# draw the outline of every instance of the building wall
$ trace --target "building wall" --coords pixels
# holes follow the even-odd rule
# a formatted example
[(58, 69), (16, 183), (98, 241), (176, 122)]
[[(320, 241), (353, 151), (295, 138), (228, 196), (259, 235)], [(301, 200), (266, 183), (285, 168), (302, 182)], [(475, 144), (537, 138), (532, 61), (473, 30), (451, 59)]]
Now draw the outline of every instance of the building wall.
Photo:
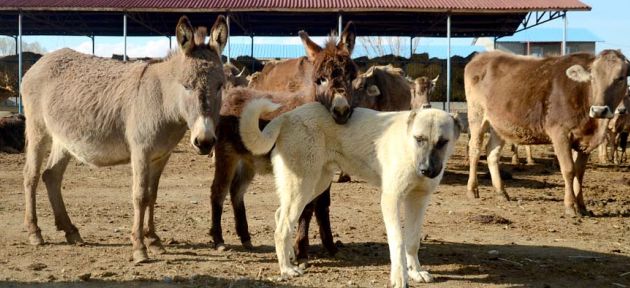
[[(546, 56), (561, 55), (561, 42), (542, 42), (538, 43), (534, 42), (530, 42), (529, 45), (530, 55), (541, 56)], [(516, 54), (523, 55), (527, 55), (527, 43), (519, 42), (497, 42), (497, 48), (498, 50), (510, 52)], [(567, 42), (568, 53), (583, 52), (595, 53), (595, 42)]]

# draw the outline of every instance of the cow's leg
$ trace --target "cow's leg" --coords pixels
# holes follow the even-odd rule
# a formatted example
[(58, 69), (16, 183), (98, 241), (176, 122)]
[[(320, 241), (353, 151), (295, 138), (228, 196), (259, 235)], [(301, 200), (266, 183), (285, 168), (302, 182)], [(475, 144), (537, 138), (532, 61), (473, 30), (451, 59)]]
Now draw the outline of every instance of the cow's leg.
[(69, 244), (79, 244), (84, 242), (79, 233), (77, 228), (72, 224), (67, 212), (61, 193), (61, 186), (64, 173), (71, 156), (65, 148), (55, 141), (53, 141), (48, 161), (46, 168), (42, 174), (42, 181), (45, 183), (49, 198), (55, 218), (55, 224), (58, 230), (64, 230), (66, 239)]
[(619, 140), (620, 133), (613, 133), (613, 136), (610, 138), (613, 139), (609, 142), (611, 142), (612, 158), (612, 163), (616, 165), (622, 164), (621, 163), (619, 157), (620, 157), (618, 149), (619, 145)]
[(620, 157), (620, 163), (625, 163), (627, 160), (627, 156), (626, 152), (628, 140), (629, 133), (627, 132), (623, 132), (619, 133), (619, 144), (620, 154), (619, 159)]
[(237, 234), (239, 237), (244, 248), (249, 250), (254, 248), (253, 247), (250, 234), (248, 230), (248, 225), (244, 200), (244, 195), (247, 190), (247, 188), (255, 176), (255, 167), (254, 167), (245, 161), (241, 161), (239, 166), (236, 171), (235, 175), (230, 188), (230, 197), (233, 209)]
[(518, 145), (515, 144), (511, 144), (511, 149), (512, 155), (511, 164), (520, 164), (519, 159)]
[(433, 282), (433, 277), (425, 270), (421, 268), (418, 256), (418, 252), (420, 245), (421, 234), (424, 215), (427, 207), (430, 201), (430, 195), (426, 195), (426, 191), (412, 191), (404, 198), (405, 214), (405, 220), (404, 231), (407, 266), (409, 277), (416, 282)]
[(29, 123), (26, 127), (26, 136), (27, 140), (25, 165), (23, 170), (24, 180), (23, 184), (24, 188), (25, 206), (25, 225), (28, 232), (29, 241), (31, 245), (42, 245), (44, 241), (41, 235), (41, 231), (37, 224), (36, 205), (36, 193), (40, 175), (40, 169), (46, 152), (46, 148), (48, 140), (46, 135), (40, 130), (36, 129), (36, 123)]
[(322, 244), (331, 256), (333, 256), (338, 252), (338, 248), (335, 245), (331, 227), (329, 209), (331, 202), (330, 189), (331, 187), (330, 182), (327, 187), (322, 194), (318, 196), (315, 200), (315, 214), (317, 222), (318, 222), (320, 238), (321, 238)]
[(584, 202), (583, 195), (583, 180), (588, 160), (589, 154), (584, 153), (580, 152), (574, 152), (574, 162), (575, 176), (573, 180), (573, 188), (576, 198), (577, 202), (578, 212), (583, 216), (587, 216), (591, 214), (587, 209)]
[(214, 155), (215, 161), (215, 169), (213, 181), (211, 188), (211, 198), (212, 222), (210, 232), (216, 249), (221, 251), (225, 250), (224, 240), (222, 234), (221, 220), (223, 209), (223, 205), (231, 186), (231, 184), (235, 176), (237, 166), (240, 161), (237, 154), (229, 149), (228, 144), (220, 140), (219, 142), (215, 147), (215, 151)]
[(532, 151), (531, 147), (533, 146), (529, 145), (525, 145), (526, 157), (526, 161), (527, 165), (534, 165), (535, 163), (535, 161), (532, 155)]
[(607, 151), (608, 147), (608, 141), (607, 137), (604, 137), (604, 139), (602, 143), (598, 146), (598, 153), (599, 163), (602, 164), (607, 164), (608, 162), (608, 155)]
[(337, 182), (339, 183), (343, 183), (350, 182), (351, 180), (351, 176), (346, 173), (342, 171), (341, 171), (338, 178)]
[(505, 192), (500, 174), (499, 168), (499, 164), (502, 148), (505, 142), (491, 128), (490, 134), (490, 138), (488, 142), (487, 153), (487, 161), (489, 170), (491, 177), (492, 182), (497, 196), (500, 200), (504, 200), (509, 201), (509, 195)]
[(170, 154), (150, 164), (149, 193), (148, 204), (146, 208), (146, 211), (144, 235), (149, 250), (154, 254), (164, 254), (166, 251), (163, 246), (160, 239), (156, 233), (154, 218), (154, 212), (160, 178), (166, 164), (170, 157)]
[(479, 198), (477, 171), (480, 154), (481, 144), (482, 146), (483, 138), (484, 134), (487, 129), (488, 125), (487, 121), (473, 117), (469, 114), (469, 127), (470, 131), (469, 148), (468, 146), (469, 154), (469, 177), (467, 187), (467, 194), (468, 198)]
[(146, 247), (143, 242), (144, 230), (143, 228), (144, 224), (145, 212), (148, 205), (150, 197), (149, 193), (150, 179), (150, 162), (149, 158), (142, 149), (133, 149), (132, 145), (131, 158), (132, 175), (133, 181), (132, 186), (133, 204), (134, 210), (133, 225), (131, 231), (131, 238), (133, 246), (133, 259), (134, 263), (142, 263), (148, 261), (148, 257)]
[(300, 215), (296, 237), (294, 244), (294, 250), (298, 263), (306, 263), (308, 259), (308, 252), (310, 244), (308, 235), (310, 224), (314, 210), (315, 202), (317, 201), (317, 197), (316, 199), (307, 204)]
[(579, 210), (577, 206), (575, 195), (573, 189), (573, 180), (575, 176), (574, 161), (573, 161), (571, 148), (569, 140), (561, 131), (556, 133), (548, 133), (548, 135), (553, 135), (551, 140), (558, 160), (565, 185), (565, 193), (564, 197), (565, 213), (574, 216), (578, 214)]

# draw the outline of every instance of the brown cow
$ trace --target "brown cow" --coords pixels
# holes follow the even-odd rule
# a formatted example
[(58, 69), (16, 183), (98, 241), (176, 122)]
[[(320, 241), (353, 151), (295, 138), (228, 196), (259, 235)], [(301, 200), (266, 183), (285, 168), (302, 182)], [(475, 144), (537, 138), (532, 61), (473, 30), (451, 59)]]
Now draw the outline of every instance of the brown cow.
[(361, 95), (355, 98), (359, 101), (357, 106), (381, 111), (394, 111), (409, 110), (411, 107), (411, 101), (412, 97), (408, 80), (404, 77), (402, 69), (388, 65), (386, 66), (372, 66), (365, 73), (361, 73), (353, 83), (355, 90)]
[[(613, 115), (613, 110), (621, 101), (627, 89), (628, 64), (626, 58), (620, 51), (605, 50), (596, 56), (588, 53), (576, 53), (565, 56), (540, 58), (520, 56), (497, 51), (479, 54), (473, 58), (465, 68), (464, 77), (468, 110), (469, 129), (471, 134), (469, 154), (470, 168), (467, 196), (478, 198), (477, 165), (483, 134), (491, 126), (487, 160), (494, 188), (501, 199), (509, 199), (499, 175), (499, 155), (505, 140), (519, 144), (553, 144), (565, 183), (564, 204), (568, 215), (588, 214), (583, 198), (582, 181), (589, 153), (603, 141), (609, 120)], [(572, 159), (572, 148), (576, 157)]]
[(414, 80), (412, 85), (411, 92), (412, 96), (410, 106), (411, 104), (411, 109), (416, 109), (426, 107), (426, 105), (430, 105), (430, 95), (435, 89), (439, 76), (439, 75), (432, 79), (427, 78), (429, 77), (423, 76), (419, 77)]
[(261, 72), (252, 76), (248, 87), (253, 89), (265, 91), (297, 92), (304, 88), (313, 86), (314, 80), (312, 75), (313, 73), (313, 64), (308, 57), (299, 57), (301, 58), (290, 59), (279, 61), (271, 61), (266, 64)]
[[(270, 160), (266, 157), (255, 157), (244, 148), (238, 133), (238, 118), (245, 103), (252, 98), (268, 97), (285, 104), (285, 109), (289, 110), (303, 103), (317, 101), (327, 107), (336, 123), (343, 124), (348, 120), (354, 107), (352, 82), (357, 76), (358, 69), (350, 57), (355, 43), (355, 36), (352, 24), (348, 22), (337, 45), (332, 37), (323, 48), (314, 43), (305, 32), (301, 31), (300, 35), (308, 56), (308, 61), (298, 60), (280, 62), (298, 69), (302, 67), (310, 67), (304, 75), (310, 75), (308, 80), (310, 84), (292, 92), (275, 93), (258, 91), (250, 89), (231, 89), (225, 97), (217, 130), (218, 141), (215, 147), (215, 155), (216, 165), (211, 197), (212, 207), (212, 226), (210, 233), (217, 249), (225, 249), (221, 226), (222, 205), (229, 191), (236, 220), (236, 229), (243, 245), (247, 248), (252, 247), (248, 229), (243, 197), (248, 185), (257, 171), (266, 170)], [(320, 234), (325, 247), (333, 254), (337, 251), (330, 232), (328, 210), (329, 198), (322, 198), (322, 204), (316, 213), (320, 224)], [(268, 83), (291, 83), (291, 80), (287, 81), (287, 74), (299, 78), (294, 71), (276, 74), (281, 81), (276, 81), (263, 73), (258, 80), (252, 82), (251, 87), (262, 90), (272, 90), (272, 88), (263, 88), (257, 81), (268, 81)], [(306, 250), (296, 246), (298, 258), (306, 259)], [(301, 245), (308, 245), (308, 238), (301, 237)], [(285, 85), (283, 89), (291, 90), (294, 85)], [(307, 213), (309, 220), (313, 212)], [(276, 115), (268, 115), (269, 120)], [(300, 228), (308, 230), (307, 225)]]
[[(610, 161), (617, 165), (625, 162), (626, 154), (625, 152), (627, 144), (628, 132), (630, 132), (630, 115), (627, 110), (630, 106), (630, 94), (627, 94), (620, 105), (616, 108), (614, 117), (611, 120), (608, 126), (607, 136), (604, 142), (599, 148), (599, 153), (600, 163), (607, 163)], [(610, 158), (608, 157), (607, 149), (610, 144), (612, 154)]]
[(236, 87), (247, 87), (249, 82), (248, 77), (245, 73), (245, 69), (244, 67), (239, 71), (237, 67), (229, 63), (224, 63), (223, 66), (224, 73), (226, 78), (226, 82), (224, 84), (224, 89), (230, 89)]

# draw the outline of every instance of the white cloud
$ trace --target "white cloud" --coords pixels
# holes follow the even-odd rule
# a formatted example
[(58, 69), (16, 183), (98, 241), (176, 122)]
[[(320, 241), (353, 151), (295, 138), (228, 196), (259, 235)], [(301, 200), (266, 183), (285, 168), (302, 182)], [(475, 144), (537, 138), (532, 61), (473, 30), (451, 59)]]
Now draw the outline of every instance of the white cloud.
[[(137, 43), (132, 43), (128, 42), (127, 49), (127, 55), (132, 58), (145, 57), (157, 58), (166, 56), (169, 50), (169, 41), (165, 37), (164, 39), (160, 39), (144, 41)], [(99, 44), (97, 38), (95, 50), (95, 55), (108, 58), (115, 54), (122, 55), (124, 50), (124, 42), (104, 43)], [(92, 41), (85, 41), (71, 48), (82, 53), (91, 54), (92, 52)]]

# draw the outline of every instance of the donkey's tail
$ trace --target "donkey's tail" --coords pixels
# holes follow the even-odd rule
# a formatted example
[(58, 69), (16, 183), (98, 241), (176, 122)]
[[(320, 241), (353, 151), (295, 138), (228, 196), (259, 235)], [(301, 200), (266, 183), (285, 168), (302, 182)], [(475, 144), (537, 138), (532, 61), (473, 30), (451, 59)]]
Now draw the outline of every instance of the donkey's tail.
[(242, 112), (239, 125), (240, 135), (245, 146), (249, 150), (255, 155), (267, 154), (273, 147), (280, 132), (284, 118), (282, 115), (275, 118), (261, 131), (259, 127), (259, 119), (261, 114), (264, 113), (272, 112), (279, 108), (281, 105), (274, 103), (267, 99), (264, 98), (260, 99), (254, 99), (247, 103)]

